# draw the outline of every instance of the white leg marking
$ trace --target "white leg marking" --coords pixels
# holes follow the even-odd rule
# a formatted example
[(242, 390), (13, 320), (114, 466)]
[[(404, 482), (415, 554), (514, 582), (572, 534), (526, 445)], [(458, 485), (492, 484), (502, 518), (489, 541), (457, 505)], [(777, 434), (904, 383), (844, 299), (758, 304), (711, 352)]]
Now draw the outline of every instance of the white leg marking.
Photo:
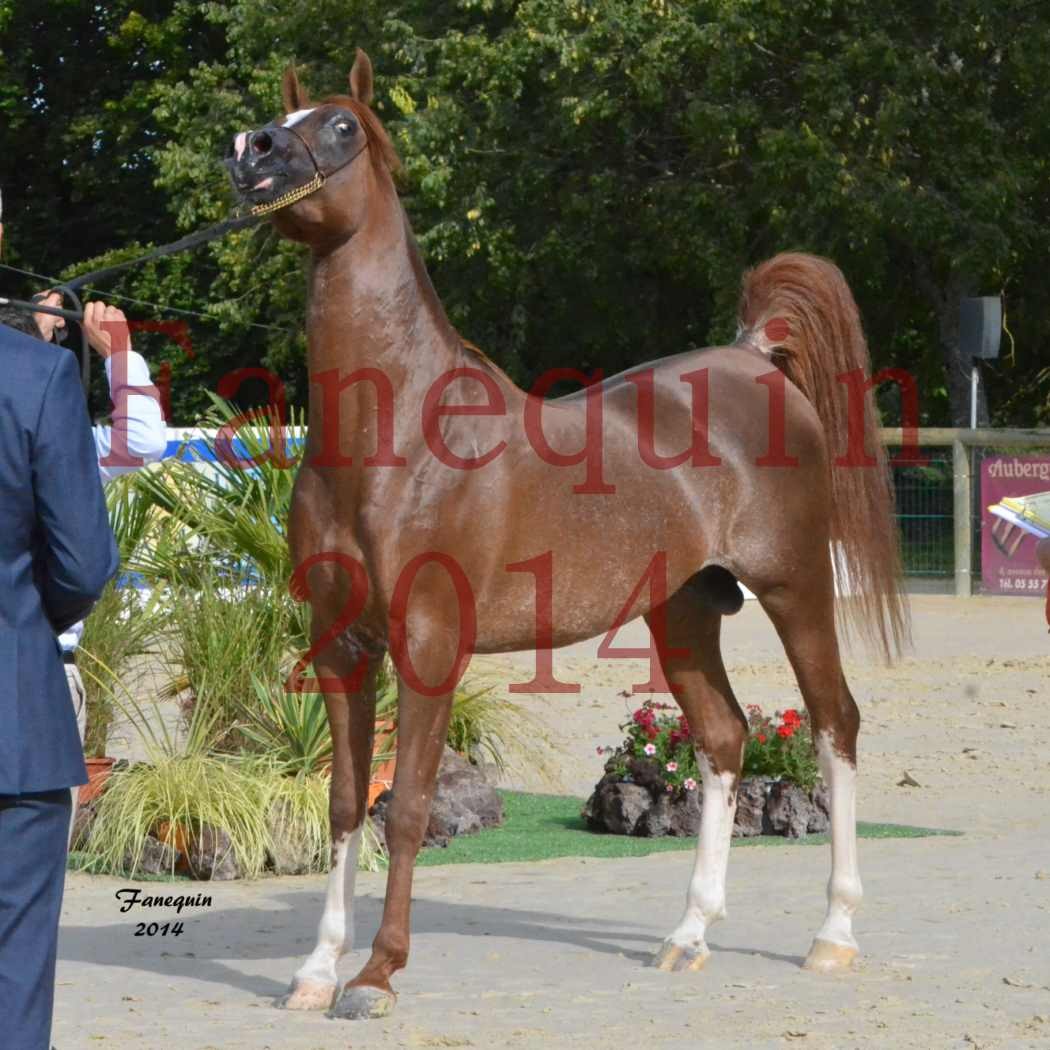
[(716, 774), (705, 755), (698, 753), (697, 758), (702, 779), (703, 793), (701, 820), (695, 864), (687, 895), (687, 904), (682, 918), (669, 939), (673, 944), (699, 950), (706, 954), (705, 934), (708, 927), (725, 916), (725, 891), (727, 867), (736, 806), (736, 793), (732, 790), (733, 776), (729, 773)]
[(247, 141), (247, 132), (241, 132), (236, 135), (235, 142), (235, 152), (237, 161), (241, 159), (245, 150)]
[(295, 975), (297, 981), (308, 981), (332, 985), (337, 983), (336, 965), (340, 956), (353, 947), (353, 896), (362, 831), (360, 827), (352, 833), (344, 833), (333, 842), (334, 859), (328, 879), (324, 912), (318, 928), (318, 944)]
[(816, 743), (818, 762), (830, 793), (832, 866), (828, 887), (828, 909), (824, 923), (817, 935), (817, 939), (856, 949), (857, 945), (852, 932), (852, 917), (862, 899), (862, 888), (858, 867), (856, 841), (856, 767), (835, 751), (829, 733), (819, 733)]

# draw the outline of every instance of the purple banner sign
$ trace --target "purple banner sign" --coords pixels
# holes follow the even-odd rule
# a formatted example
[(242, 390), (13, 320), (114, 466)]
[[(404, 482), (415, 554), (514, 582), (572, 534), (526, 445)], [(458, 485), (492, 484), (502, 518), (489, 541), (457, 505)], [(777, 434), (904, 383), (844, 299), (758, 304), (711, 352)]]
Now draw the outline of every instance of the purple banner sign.
[(1050, 536), (1050, 457), (1000, 455), (984, 458), (980, 468), (981, 543), (982, 585), (986, 593), (1039, 596), (1046, 594), (1047, 574), (1036, 561), (1035, 549), (1039, 539)]

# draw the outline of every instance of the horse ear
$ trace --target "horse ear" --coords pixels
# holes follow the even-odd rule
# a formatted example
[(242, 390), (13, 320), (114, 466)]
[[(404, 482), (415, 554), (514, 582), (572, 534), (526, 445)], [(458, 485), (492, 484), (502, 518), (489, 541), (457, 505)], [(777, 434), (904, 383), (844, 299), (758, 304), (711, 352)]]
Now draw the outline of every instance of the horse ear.
[(285, 70), (282, 81), (282, 95), (285, 112), (291, 113), (307, 107), (308, 96), (300, 84), (294, 65), (289, 65)]
[(373, 72), (372, 65), (368, 56), (362, 49), (358, 48), (353, 66), (349, 75), (349, 81), (351, 96), (357, 101), (369, 106), (373, 97)]

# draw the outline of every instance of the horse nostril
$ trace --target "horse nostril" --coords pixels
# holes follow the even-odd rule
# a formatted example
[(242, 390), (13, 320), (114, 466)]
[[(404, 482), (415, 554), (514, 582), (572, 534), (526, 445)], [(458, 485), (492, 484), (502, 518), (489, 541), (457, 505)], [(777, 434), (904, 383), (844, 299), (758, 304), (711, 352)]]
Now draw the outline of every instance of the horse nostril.
[(270, 153), (273, 147), (273, 142), (271, 136), (265, 131), (259, 131), (254, 133), (251, 137), (250, 143), (252, 152), (256, 157), (263, 157)]

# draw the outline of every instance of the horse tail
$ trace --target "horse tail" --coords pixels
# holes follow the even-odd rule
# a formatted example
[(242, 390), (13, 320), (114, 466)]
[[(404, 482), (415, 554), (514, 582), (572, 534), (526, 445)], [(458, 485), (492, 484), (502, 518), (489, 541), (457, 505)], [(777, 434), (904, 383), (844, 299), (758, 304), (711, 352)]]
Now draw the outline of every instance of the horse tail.
[(830, 530), (839, 581), (848, 584), (848, 594), (838, 602), (839, 624), (854, 631), (890, 658), (900, 652), (910, 633), (908, 610), (903, 598), (901, 564), (897, 531), (893, 516), (893, 494), (885, 451), (879, 438), (877, 413), (871, 388), (863, 396), (863, 436), (868, 465), (837, 465), (834, 460), (846, 452), (851, 425), (847, 387), (838, 377), (859, 370), (865, 382), (870, 378), (870, 358), (857, 306), (841, 271), (829, 260), (802, 253), (782, 253), (744, 274), (739, 310), (740, 323), (750, 342), (769, 355), (814, 406), (825, 432), (828, 447), (831, 495)]

